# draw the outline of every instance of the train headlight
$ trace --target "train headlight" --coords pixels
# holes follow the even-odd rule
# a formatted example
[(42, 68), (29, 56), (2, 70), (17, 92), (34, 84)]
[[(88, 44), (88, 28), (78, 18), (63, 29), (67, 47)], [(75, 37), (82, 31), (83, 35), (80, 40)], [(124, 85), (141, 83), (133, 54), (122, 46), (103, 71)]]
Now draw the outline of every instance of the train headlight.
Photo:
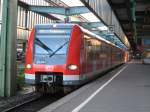
[(69, 71), (70, 70), (76, 70), (78, 68), (77, 65), (71, 64), (68, 66)]
[(26, 67), (27, 69), (31, 69), (32, 67), (32, 65), (31, 64), (27, 64)]

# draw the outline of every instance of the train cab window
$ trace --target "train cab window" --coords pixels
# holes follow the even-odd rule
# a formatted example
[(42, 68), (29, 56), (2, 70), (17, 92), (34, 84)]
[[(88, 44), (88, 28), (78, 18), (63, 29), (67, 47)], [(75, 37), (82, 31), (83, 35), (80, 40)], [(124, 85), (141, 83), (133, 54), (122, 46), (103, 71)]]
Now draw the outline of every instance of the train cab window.
[(69, 29), (38, 29), (36, 32), (34, 44), (34, 62), (37, 64), (61, 64), (65, 63), (66, 56), (67, 52), (68, 45), (71, 32), (71, 30)]

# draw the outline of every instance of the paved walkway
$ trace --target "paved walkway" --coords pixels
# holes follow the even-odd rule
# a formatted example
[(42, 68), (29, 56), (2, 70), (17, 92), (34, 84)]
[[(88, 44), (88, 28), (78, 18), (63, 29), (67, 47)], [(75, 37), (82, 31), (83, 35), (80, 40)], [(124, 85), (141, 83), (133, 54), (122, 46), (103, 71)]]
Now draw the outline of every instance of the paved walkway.
[(98, 79), (95, 81), (82, 87), (76, 91), (68, 95), (62, 99), (48, 106), (41, 110), (41, 112), (150, 112), (150, 65), (144, 65), (139, 62), (135, 61), (133, 61), (109, 73), (103, 77)]

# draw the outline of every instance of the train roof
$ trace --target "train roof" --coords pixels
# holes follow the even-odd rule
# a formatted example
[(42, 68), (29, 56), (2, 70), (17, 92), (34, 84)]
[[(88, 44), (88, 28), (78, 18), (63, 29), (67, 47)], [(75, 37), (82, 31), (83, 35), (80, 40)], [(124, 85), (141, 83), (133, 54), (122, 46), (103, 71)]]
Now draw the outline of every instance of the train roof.
[(42, 29), (55, 28), (61, 28), (68, 29), (72, 29), (75, 25), (80, 27), (80, 28), (83, 32), (88, 34), (92, 36), (105, 42), (106, 42), (106, 43), (119, 48), (120, 50), (121, 48), (120, 47), (105, 39), (98, 35), (93, 33), (94, 32), (91, 32), (88, 30), (77, 24), (69, 23), (49, 23), (47, 24), (39, 24), (35, 25), (35, 28), (39, 29), (37, 28), (41, 29), (42, 27)]
[(103, 41), (104, 41), (109, 44), (114, 44), (109, 41), (96, 34), (95, 34), (92, 32), (91, 32), (88, 30), (82, 27), (79, 27), (83, 30), (82, 31), (90, 35), (92, 35), (92, 36), (97, 38)]
[(101, 40), (107, 43), (108, 44), (109, 44), (118, 48), (122, 50), (124, 50), (120, 48), (120, 47), (109, 41), (94, 33), (89, 31), (89, 30), (86, 29), (80, 26), (80, 27), (83, 32), (93, 36), (93, 37), (97, 37), (96, 38)]
[(70, 24), (66, 23), (68, 24), (64, 23), (49, 23), (47, 24), (39, 24), (35, 25), (35, 28), (74, 28), (72, 27), (76, 24)]

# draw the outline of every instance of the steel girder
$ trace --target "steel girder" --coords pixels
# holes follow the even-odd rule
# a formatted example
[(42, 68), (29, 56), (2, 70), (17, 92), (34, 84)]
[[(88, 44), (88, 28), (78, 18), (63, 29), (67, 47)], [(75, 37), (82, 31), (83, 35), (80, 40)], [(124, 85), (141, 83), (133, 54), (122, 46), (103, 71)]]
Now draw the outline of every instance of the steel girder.
[(43, 13), (50, 13), (63, 15), (68, 16), (76, 15), (85, 13), (89, 13), (90, 12), (89, 9), (84, 6), (69, 7), (66, 8), (64, 7), (48, 6), (35, 6), (29, 5), (29, 10), (36, 12)]
[(0, 43), (0, 96), (10, 96), (15, 95), (16, 89), (16, 54), (16, 38), (17, 32), (16, 28), (17, 24), (17, 0), (3, 0), (2, 20), (1, 34)]

